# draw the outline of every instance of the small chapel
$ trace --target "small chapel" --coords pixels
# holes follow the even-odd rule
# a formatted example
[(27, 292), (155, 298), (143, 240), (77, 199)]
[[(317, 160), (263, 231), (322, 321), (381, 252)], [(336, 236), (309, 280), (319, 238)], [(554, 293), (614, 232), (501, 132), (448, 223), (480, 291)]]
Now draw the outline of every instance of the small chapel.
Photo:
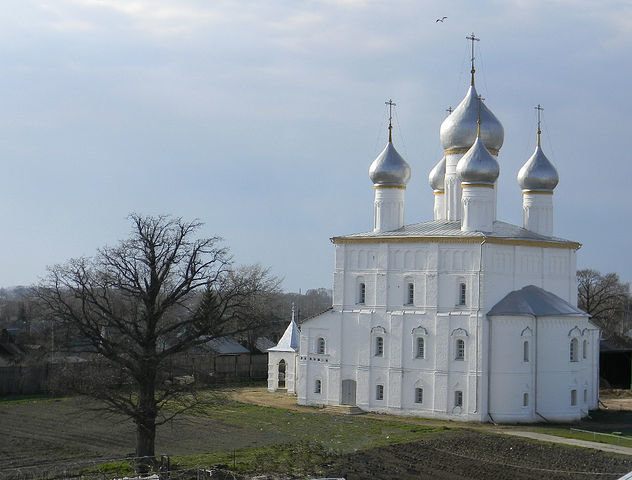
[(465, 97), (441, 124), (440, 137), (445, 156), (428, 172), (434, 199), (433, 220), (404, 225), (405, 192), (412, 170), (393, 145), (390, 120), (388, 144), (368, 168), (374, 190), (373, 227), (371, 231), (334, 237), (333, 308), (298, 325), (292, 320), (279, 344), (269, 351), (268, 390), (284, 389), (297, 397), (298, 404), (326, 406), (347, 405), (366, 411), (464, 421), (505, 423), (579, 420), (599, 405), (599, 330), (590, 320), (589, 315), (577, 308), (576, 259), (580, 243), (554, 236), (554, 190), (560, 178), (541, 148), (540, 105), (534, 153), (516, 174), (522, 193), (522, 226), (497, 220), (497, 181), (500, 173), (499, 156), (505, 138), (502, 124), (477, 94), (475, 82), (473, 35), (471, 81)]

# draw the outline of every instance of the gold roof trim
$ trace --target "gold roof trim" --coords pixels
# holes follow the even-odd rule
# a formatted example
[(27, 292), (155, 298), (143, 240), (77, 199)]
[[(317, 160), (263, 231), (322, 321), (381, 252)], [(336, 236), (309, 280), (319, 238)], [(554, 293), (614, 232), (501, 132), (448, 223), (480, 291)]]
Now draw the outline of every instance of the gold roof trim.
[(398, 189), (406, 189), (406, 186), (402, 185), (374, 185), (374, 189), (387, 189), (391, 188)]
[(551, 190), (531, 190), (525, 189), (527, 190), (522, 190), (522, 193), (525, 194), (538, 194), (553, 195), (553, 191)]
[[(466, 153), (466, 152), (470, 150), (471, 147), (467, 148), (460, 148), (448, 149), (444, 151), (445, 155)], [(488, 147), (488, 150), (492, 155), (497, 156), (499, 155), (499, 150), (495, 149), (489, 149)]]
[(434, 190), (434, 195), (441, 195), (445, 194), (445, 190)]
[[(481, 243), (483, 235), (475, 237), (429, 237), (425, 236), (421, 237), (334, 237), (330, 240), (335, 244), (370, 243), (468, 243)], [(505, 245), (522, 246), (547, 247), (558, 248), (570, 248), (577, 249), (581, 248), (581, 243), (570, 241), (562, 241), (558, 242), (552, 241), (544, 241), (521, 239), (514, 239), (487, 237), (486, 243)]]
[(463, 187), (481, 187), (494, 189), (494, 185), (493, 184), (481, 183), (472, 183), (462, 182), (461, 185)]

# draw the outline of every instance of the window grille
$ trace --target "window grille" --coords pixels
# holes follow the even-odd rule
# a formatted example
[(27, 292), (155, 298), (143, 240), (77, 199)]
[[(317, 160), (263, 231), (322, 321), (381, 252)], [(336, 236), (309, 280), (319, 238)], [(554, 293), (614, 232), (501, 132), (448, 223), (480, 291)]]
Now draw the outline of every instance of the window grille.
[(420, 358), (421, 359), (425, 358), (425, 343), (424, 338), (418, 337), (416, 343), (416, 358)]
[(384, 342), (383, 337), (376, 337), (375, 342), (375, 356), (380, 357), (382, 357), (384, 353)]
[(384, 396), (384, 387), (382, 384), (378, 384), (376, 387), (376, 400), (383, 400)]
[(465, 358), (465, 343), (463, 339), (457, 339), (456, 342), (456, 347), (455, 360), (464, 360)]

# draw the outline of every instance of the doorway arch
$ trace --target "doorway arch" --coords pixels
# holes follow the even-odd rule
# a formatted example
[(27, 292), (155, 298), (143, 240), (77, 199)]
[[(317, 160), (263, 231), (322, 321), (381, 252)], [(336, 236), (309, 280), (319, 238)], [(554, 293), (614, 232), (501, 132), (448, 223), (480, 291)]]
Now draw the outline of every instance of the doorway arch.
[(286, 363), (284, 359), (281, 359), (278, 365), (278, 388), (286, 388)]

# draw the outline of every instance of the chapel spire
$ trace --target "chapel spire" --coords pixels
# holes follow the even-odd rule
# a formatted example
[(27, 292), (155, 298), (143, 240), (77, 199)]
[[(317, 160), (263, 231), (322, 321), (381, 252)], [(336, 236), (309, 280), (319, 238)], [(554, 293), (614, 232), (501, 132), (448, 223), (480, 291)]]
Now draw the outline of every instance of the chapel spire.
[(374, 185), (375, 192), (374, 209), (374, 231), (387, 231), (399, 229), (404, 226), (404, 193), (411, 174), (411, 170), (408, 164), (396, 150), (392, 142), (392, 107), (396, 105), (391, 99), (384, 103), (389, 106), (389, 137), (388, 144), (372, 163), (369, 169), (369, 176)]
[(538, 116), (537, 143), (534, 153), (521, 168), (518, 173), (517, 179), (523, 195), (523, 227), (540, 234), (551, 236), (553, 232), (553, 192), (559, 181), (558, 172), (543, 152), (541, 146), (541, 115), (543, 108), (539, 103), (535, 108)]

